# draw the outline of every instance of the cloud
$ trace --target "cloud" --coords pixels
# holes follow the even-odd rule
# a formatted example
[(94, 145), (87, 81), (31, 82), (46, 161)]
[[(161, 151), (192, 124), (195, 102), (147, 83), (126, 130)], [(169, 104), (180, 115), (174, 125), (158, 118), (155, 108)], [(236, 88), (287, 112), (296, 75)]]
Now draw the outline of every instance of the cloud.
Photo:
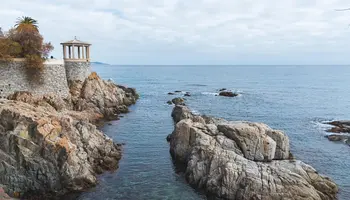
[[(271, 63), (288, 64), (284, 60), (298, 64), (328, 64), (332, 63), (339, 64), (349, 63), (348, 58), (350, 51), (350, 30), (347, 26), (350, 22), (350, 11), (338, 12), (334, 10), (350, 7), (350, 3), (344, 0), (283, 0), (279, 1), (267, 0), (254, 1), (250, 0), (193, 0), (189, 1), (179, 0), (61, 0), (46, 1), (42, 0), (33, 0), (29, 2), (24, 2), (20, 0), (3, 1), (0, 10), (0, 26), (8, 30), (13, 24), (17, 17), (24, 15), (31, 16), (39, 21), (40, 29), (46, 40), (53, 42), (56, 48), (53, 55), (60, 57), (61, 53), (60, 42), (71, 39), (76, 36), (93, 44), (92, 53), (92, 59), (120, 64), (267, 64)], [(326, 53), (330, 55), (337, 55), (336, 61), (332, 57), (324, 58)], [(323, 58), (317, 59), (318, 55)]]

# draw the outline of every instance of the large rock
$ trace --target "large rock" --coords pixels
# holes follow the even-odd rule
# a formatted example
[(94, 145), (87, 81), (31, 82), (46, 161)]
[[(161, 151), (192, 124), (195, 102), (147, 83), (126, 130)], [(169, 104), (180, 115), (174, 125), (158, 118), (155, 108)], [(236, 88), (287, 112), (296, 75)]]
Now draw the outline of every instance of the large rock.
[(86, 121), (81, 120), (77, 120), (67, 113), (62, 113), (40, 106), (35, 107), (26, 103), (18, 101), (11, 101), (5, 100), (0, 102), (0, 183), (5, 186), (7, 192), (10, 194), (19, 193), (23, 198), (27, 195), (52, 193), (57, 194), (62, 194), (69, 191), (80, 191), (97, 183), (95, 175), (105, 170), (112, 170), (117, 168), (118, 161), (121, 157), (121, 153), (119, 147), (113, 143), (113, 141), (101, 132), (97, 130), (95, 126)]
[(173, 111), (172, 116), (176, 124), (174, 132), (167, 138), (170, 140), (170, 153), (178, 165), (184, 165), (186, 179), (189, 183), (197, 188), (206, 190), (209, 196), (223, 199), (240, 200), (260, 199), (264, 200), (277, 199), (301, 199), (328, 200), (335, 199), (338, 191), (337, 185), (328, 178), (318, 174), (316, 170), (303, 162), (291, 159), (289, 149), (289, 139), (283, 132), (269, 128), (267, 125), (259, 123), (241, 122), (234, 122), (202, 116), (197, 116), (191, 113), (189, 109), (183, 106), (176, 106)]
[(121, 147), (97, 129), (92, 123), (96, 123), (102, 119), (108, 119), (128, 110), (127, 106), (134, 104), (138, 97), (135, 89), (119, 86), (109, 81), (103, 81), (94, 72), (83, 82), (70, 82), (71, 98), (62, 99), (52, 93), (41, 97), (34, 96), (27, 92), (18, 92), (9, 96), (9, 100), (0, 100), (0, 186), (9, 194), (16, 197), (36, 199), (47, 199), (51, 196), (58, 196), (68, 192), (75, 192), (84, 190), (97, 184), (96, 175), (106, 170), (115, 170), (118, 166), (118, 162), (121, 157)]
[(127, 106), (134, 104), (139, 97), (135, 89), (122, 86), (116, 84), (110, 81), (105, 81), (100, 78), (97, 74), (93, 72), (84, 82), (78, 81), (70, 82), (70, 91), (72, 98), (72, 102), (74, 106), (74, 110), (81, 111), (86, 111), (88, 110), (92, 112), (101, 114), (105, 119), (115, 119), (118, 114), (128, 112)]

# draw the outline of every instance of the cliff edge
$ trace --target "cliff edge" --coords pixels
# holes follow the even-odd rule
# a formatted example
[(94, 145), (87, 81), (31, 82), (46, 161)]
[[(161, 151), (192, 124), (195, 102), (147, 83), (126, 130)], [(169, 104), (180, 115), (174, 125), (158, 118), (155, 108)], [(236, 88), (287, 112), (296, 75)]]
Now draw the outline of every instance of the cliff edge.
[(71, 98), (62, 99), (54, 94), (49, 94), (38, 98), (27, 92), (17, 92), (6, 99), (0, 100), (0, 186), (11, 196), (23, 199), (28, 198), (50, 197), (83, 190), (97, 184), (96, 175), (106, 170), (114, 170), (118, 168), (118, 162), (121, 157), (121, 147), (100, 131), (92, 124), (105, 119), (117, 118), (118, 114), (129, 111), (127, 106), (134, 104), (138, 97), (135, 89), (127, 88), (103, 80), (93, 72), (84, 82), (75, 82), (70, 85)]

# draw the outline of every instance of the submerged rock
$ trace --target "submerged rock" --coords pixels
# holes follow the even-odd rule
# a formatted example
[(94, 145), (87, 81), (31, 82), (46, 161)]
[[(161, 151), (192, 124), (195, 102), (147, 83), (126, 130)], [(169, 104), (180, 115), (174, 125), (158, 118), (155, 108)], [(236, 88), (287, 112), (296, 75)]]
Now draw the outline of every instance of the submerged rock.
[(221, 88), (220, 90), (219, 88), (219, 92), (226, 91), (228, 89), (224, 88)]
[(102, 119), (117, 118), (120, 112), (126, 112), (128, 106), (134, 103), (138, 97), (135, 89), (120, 86), (101, 80), (95, 73), (83, 82), (70, 82), (71, 98), (62, 99), (54, 95), (46, 95), (42, 97), (35, 97), (27, 92), (18, 92), (10, 96), (8, 100), (0, 100), (0, 185), (8, 194), (25, 199), (27, 197), (34, 199), (45, 199), (49, 196), (59, 196), (65, 193), (81, 191), (97, 184), (96, 175), (106, 170), (114, 170), (118, 168), (118, 161), (121, 157), (121, 147), (117, 145), (108, 137), (98, 130), (92, 123), (96, 123)]
[(235, 97), (239, 95), (238, 94), (230, 91), (223, 91), (219, 93), (219, 96), (231, 97)]
[(246, 122), (234, 122), (203, 116), (195, 116), (186, 106), (176, 106), (172, 112), (172, 116), (176, 124), (174, 132), (168, 137), (170, 144), (170, 152), (177, 165), (185, 165), (185, 175), (186, 179), (189, 183), (197, 188), (204, 189), (208, 195), (217, 198), (235, 200), (266, 199), (303, 199), (326, 200), (336, 199), (338, 188), (336, 184), (327, 177), (318, 174), (316, 170), (310, 166), (298, 160), (294, 160), (290, 153), (289, 139), (283, 132), (271, 129), (266, 124)]
[(175, 95), (175, 93), (171, 92), (169, 92), (168, 95)]
[(187, 92), (183, 95), (188, 97), (191, 96), (190, 92)]

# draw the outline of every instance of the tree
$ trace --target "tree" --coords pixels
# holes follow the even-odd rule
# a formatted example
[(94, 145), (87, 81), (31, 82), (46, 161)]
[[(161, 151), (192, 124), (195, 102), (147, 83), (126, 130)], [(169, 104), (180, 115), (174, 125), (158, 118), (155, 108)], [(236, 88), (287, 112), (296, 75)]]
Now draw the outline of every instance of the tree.
[(23, 17), (18, 18), (15, 25), (16, 30), (20, 32), (25, 31), (32, 31), (39, 32), (38, 25), (38, 21), (30, 17), (26, 16), (21, 16)]

